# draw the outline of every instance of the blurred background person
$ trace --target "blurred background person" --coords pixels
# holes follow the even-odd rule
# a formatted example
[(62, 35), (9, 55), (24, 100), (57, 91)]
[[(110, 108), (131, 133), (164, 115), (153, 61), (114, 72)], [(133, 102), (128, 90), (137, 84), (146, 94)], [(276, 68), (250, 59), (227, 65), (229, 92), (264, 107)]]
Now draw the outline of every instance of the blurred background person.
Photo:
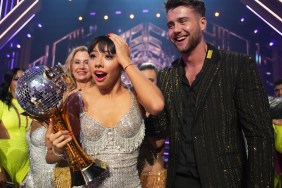
[(50, 164), (46, 163), (46, 159), (45, 159), (47, 151), (47, 149), (45, 143), (45, 136), (47, 128), (45, 123), (33, 120), (31, 124), (31, 127), (27, 133), (26, 136), (29, 146), (30, 168), (30, 170), (28, 174), (22, 184), (23, 187), (28, 188), (51, 188), (55, 187), (54, 184), (54, 169), (56, 164)]
[(85, 46), (78, 46), (71, 51), (66, 60), (65, 65), (65, 72), (71, 75), (76, 84), (76, 89), (85, 90), (83, 89), (88, 88), (90, 87), (95, 83), (92, 78), (88, 63), (89, 63), (89, 59), (88, 48)]
[(281, 78), (275, 81), (274, 82), (274, 93), (276, 97), (282, 97), (282, 79)]
[(275, 171), (274, 188), (282, 188), (282, 97), (282, 80), (281, 78), (274, 81), (274, 93), (275, 97), (269, 97), (271, 113), (272, 121), (274, 130), (275, 146)]
[(273, 119), (274, 134), (275, 142), (275, 173), (274, 184), (274, 188), (282, 188), (282, 119)]
[(0, 153), (0, 165), (1, 169), (0, 176), (0, 187), (4, 185), (6, 181), (10, 181), (14, 183), (14, 187), (19, 187), (29, 170), (29, 162), (28, 151), (29, 153), (28, 144), (26, 138), (26, 133), (30, 126), (31, 120), (26, 116), (20, 114), (24, 111), (19, 104), (16, 98), (15, 91), (17, 84), (18, 79), (23, 75), (23, 69), (19, 68), (14, 68), (8, 71), (4, 76), (4, 81), (1, 86), (0, 91)]
[[(138, 160), (138, 168), (140, 175), (141, 184), (143, 188), (165, 188), (166, 180), (166, 172), (164, 158), (163, 158), (165, 142), (165, 134), (159, 134), (154, 131), (154, 117), (146, 111), (145, 124), (145, 137), (141, 145)], [(139, 70), (143, 73), (145, 77), (156, 85), (157, 83), (157, 75), (158, 71), (154, 63), (150, 62), (142, 63)]]

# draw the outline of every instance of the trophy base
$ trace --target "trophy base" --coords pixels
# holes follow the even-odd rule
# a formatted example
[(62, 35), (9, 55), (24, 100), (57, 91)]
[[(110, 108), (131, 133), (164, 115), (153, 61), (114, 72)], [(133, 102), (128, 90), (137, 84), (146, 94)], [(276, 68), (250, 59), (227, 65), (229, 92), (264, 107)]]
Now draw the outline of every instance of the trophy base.
[(76, 186), (87, 185), (95, 179), (102, 175), (102, 174), (107, 172), (107, 167), (106, 163), (98, 159), (96, 159), (95, 162), (94, 162), (87, 167), (83, 169), (79, 170), (71, 170), (72, 184), (72, 186)]

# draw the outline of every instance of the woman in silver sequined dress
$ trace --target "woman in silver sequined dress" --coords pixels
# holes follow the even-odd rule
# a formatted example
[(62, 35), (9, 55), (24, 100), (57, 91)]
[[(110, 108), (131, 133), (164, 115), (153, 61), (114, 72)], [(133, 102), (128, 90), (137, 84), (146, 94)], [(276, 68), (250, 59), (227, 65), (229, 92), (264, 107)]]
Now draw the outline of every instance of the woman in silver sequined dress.
[[(99, 182), (99, 187), (121, 187), (126, 188), (141, 187), (137, 169), (137, 159), (140, 145), (144, 137), (144, 125), (143, 118), (146, 111), (153, 115), (155, 115), (162, 111), (164, 104), (163, 97), (160, 90), (154, 84), (147, 80), (130, 59), (129, 47), (122, 37), (110, 33), (108, 36), (102, 36), (95, 38), (88, 48), (90, 56), (89, 66), (96, 84), (87, 90), (79, 92), (81, 102), (80, 121), (81, 125), (80, 136), (80, 141), (83, 148), (89, 156), (97, 158), (106, 162), (109, 168), (109, 175), (101, 182), (94, 181), (89, 187), (96, 187)], [(72, 139), (72, 135), (62, 132), (54, 133), (50, 133), (47, 137), (49, 138), (57, 152), (63, 153), (63, 146)], [(122, 71), (125, 71), (133, 86), (133, 90), (128, 88), (122, 83), (121, 78)]]
[(56, 164), (47, 164), (45, 158), (47, 151), (47, 149), (45, 143), (45, 134), (47, 129), (39, 123), (38, 123), (34, 121), (33, 122), (30, 129), (29, 130), (26, 135), (29, 146), (30, 166), (30, 170), (28, 174), (23, 183), (24, 188), (53, 188), (53, 182), (54, 178), (53, 176), (53, 172), (55, 165)]

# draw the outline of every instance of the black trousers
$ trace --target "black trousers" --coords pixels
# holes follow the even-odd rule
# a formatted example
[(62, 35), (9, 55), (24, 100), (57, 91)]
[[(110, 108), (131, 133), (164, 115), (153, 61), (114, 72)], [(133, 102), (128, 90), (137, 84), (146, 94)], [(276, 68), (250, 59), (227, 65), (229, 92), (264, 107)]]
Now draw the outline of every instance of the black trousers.
[(192, 175), (187, 176), (185, 175), (180, 174), (176, 174), (174, 179), (173, 188), (202, 188), (200, 181), (200, 178), (197, 178)]

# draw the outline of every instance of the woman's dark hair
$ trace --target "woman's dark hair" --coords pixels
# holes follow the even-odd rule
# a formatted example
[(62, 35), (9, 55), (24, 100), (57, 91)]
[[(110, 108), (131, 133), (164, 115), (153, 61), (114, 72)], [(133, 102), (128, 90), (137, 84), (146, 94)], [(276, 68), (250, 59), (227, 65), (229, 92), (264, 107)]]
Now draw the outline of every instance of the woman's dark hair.
[(4, 76), (4, 81), (1, 85), (0, 88), (0, 100), (4, 102), (4, 103), (8, 105), (9, 109), (10, 108), (12, 99), (13, 98), (11, 92), (9, 90), (11, 83), (14, 77), (17, 73), (20, 70), (24, 71), (23, 69), (16, 67), (12, 69), (7, 72)]
[(97, 45), (99, 51), (104, 53), (115, 54), (116, 54), (115, 46), (112, 40), (107, 36), (99, 36), (93, 39), (95, 40), (92, 41), (88, 47), (88, 53), (90, 54)]
[(166, 12), (177, 7), (182, 6), (191, 7), (196, 12), (203, 17), (205, 17), (205, 5), (203, 1), (199, 0), (167, 0), (165, 4), (165, 6)]

